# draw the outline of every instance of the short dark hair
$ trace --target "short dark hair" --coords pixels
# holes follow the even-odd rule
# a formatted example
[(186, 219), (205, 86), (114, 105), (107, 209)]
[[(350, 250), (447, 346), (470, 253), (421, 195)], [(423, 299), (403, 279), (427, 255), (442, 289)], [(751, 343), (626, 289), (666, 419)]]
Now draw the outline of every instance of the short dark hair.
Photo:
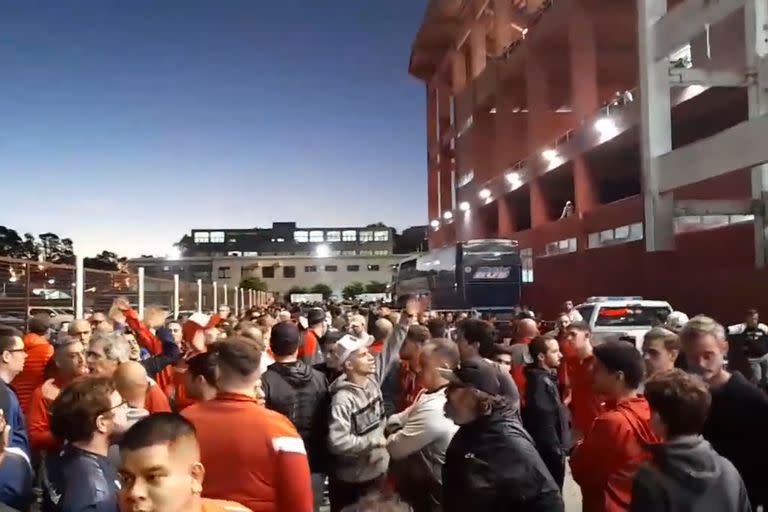
[(251, 340), (236, 337), (222, 342), (217, 346), (215, 351), (217, 355), (218, 366), (222, 373), (229, 373), (241, 377), (249, 377), (259, 370), (262, 355), (260, 351)]
[(492, 324), (478, 319), (469, 318), (459, 322), (456, 327), (459, 333), (471, 344), (480, 344), (479, 350), (481, 355), (488, 358), (492, 355), (495, 345), (495, 330)]
[(667, 429), (668, 437), (700, 434), (708, 416), (711, 403), (711, 395), (705, 383), (698, 377), (687, 373), (679, 369), (673, 369), (655, 374), (646, 382), (644, 394), (652, 411), (657, 412)]
[(431, 336), (430, 332), (425, 326), (421, 325), (411, 325), (408, 329), (406, 335), (406, 339), (417, 343), (422, 345), (430, 340)]
[(642, 356), (635, 346), (625, 342), (615, 341), (610, 341), (595, 347), (593, 353), (595, 358), (603, 364), (609, 372), (615, 373), (622, 372), (624, 376), (624, 381), (627, 387), (631, 389), (637, 389), (640, 385), (644, 376), (644, 364)]
[(34, 316), (30, 318), (28, 326), (28, 330), (33, 333), (41, 336), (47, 333), (51, 326), (51, 320), (49, 315), (42, 313)]
[(187, 370), (193, 377), (202, 376), (209, 385), (215, 386), (216, 380), (217, 358), (217, 354), (215, 350), (209, 350), (209, 351), (195, 355), (187, 361)]
[(535, 336), (531, 341), (528, 347), (530, 355), (535, 365), (538, 364), (538, 354), (547, 354), (548, 348), (547, 343), (550, 341), (554, 341), (554, 338), (547, 336)]
[(432, 347), (433, 353), (437, 355), (442, 359), (449, 364), (450, 368), (457, 368), (460, 361), (460, 356), (457, 344), (450, 339), (442, 338), (434, 338), (427, 343), (425, 346)]
[(300, 333), (298, 327), (292, 323), (288, 322), (282, 322), (274, 325), (271, 330), (270, 341), (270, 348), (274, 355), (283, 357), (293, 355), (297, 350), (300, 343)]
[(591, 333), (591, 328), (587, 322), (581, 321), (577, 321), (569, 324), (566, 330), (573, 330), (587, 333)]
[(73, 442), (86, 441), (90, 440), (96, 431), (96, 420), (99, 416), (112, 410), (111, 396), (115, 389), (113, 379), (106, 377), (90, 377), (86, 376), (75, 380), (62, 390), (51, 406), (49, 415), (50, 429), (54, 436), (63, 441)]
[(751, 308), (746, 311), (746, 316), (750, 316), (759, 315), (759, 313), (757, 309)]
[(150, 415), (138, 421), (126, 431), (120, 443), (120, 450), (136, 450), (160, 444), (172, 444), (184, 437), (190, 437), (196, 439), (196, 430), (192, 423), (178, 413), (163, 412)]
[(16, 329), (10, 326), (0, 325), (0, 355), (4, 352), (9, 350), (13, 350), (16, 342), (16, 338), (23, 338), (22, 333)]
[(432, 338), (446, 338), (447, 326), (446, 321), (441, 318), (431, 318), (427, 323), (427, 327), (429, 331)]

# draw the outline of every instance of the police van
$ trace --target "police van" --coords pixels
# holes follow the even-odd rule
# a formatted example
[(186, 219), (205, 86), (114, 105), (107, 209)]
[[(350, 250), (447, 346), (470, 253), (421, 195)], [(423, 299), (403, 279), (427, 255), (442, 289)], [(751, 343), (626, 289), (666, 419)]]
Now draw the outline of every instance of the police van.
[(620, 339), (633, 340), (638, 350), (642, 350), (643, 337), (653, 327), (663, 325), (673, 309), (667, 301), (647, 300), (637, 296), (623, 297), (603, 296), (605, 297), (590, 297), (583, 303), (576, 306), (584, 321), (589, 324), (593, 334), (593, 342), (597, 344), (613, 339)]

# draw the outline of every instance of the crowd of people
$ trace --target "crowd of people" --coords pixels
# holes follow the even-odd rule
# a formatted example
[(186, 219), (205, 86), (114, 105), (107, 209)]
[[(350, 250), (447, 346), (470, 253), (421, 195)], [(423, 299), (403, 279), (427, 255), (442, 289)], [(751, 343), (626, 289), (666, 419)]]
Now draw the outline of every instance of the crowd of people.
[[(711, 318), (673, 316), (647, 333), (641, 350), (623, 339), (597, 341), (569, 300), (549, 333), (526, 309), (509, 322), (465, 314), (425, 312), (417, 300), (408, 300), (399, 312), (388, 306), (254, 307), (235, 318), (226, 305), (213, 314), (196, 313), (185, 319), (169, 319), (163, 308), (147, 307), (142, 318), (120, 297), (109, 312), (96, 312), (55, 334), (47, 317), (32, 317), (25, 333), (0, 325), (0, 510), (59, 512), (311, 512), (329, 506), (331, 511), (457, 511), (563, 512), (567, 466), (580, 489), (584, 512), (744, 512), (768, 506), (762, 470), (768, 450), (762, 434), (768, 431), (768, 396), (765, 391), (768, 329), (751, 310), (744, 324), (726, 329)], [(737, 352), (745, 354), (747, 375), (726, 365), (730, 336), (742, 341)]]

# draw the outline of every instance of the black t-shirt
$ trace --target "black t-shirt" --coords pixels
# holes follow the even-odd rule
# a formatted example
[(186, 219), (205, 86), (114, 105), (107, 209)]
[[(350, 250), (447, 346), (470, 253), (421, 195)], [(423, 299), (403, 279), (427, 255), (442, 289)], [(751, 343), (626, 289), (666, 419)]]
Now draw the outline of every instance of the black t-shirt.
[(65, 512), (86, 510), (96, 512), (118, 512), (117, 493), (119, 489), (118, 474), (107, 458), (70, 445), (66, 445), (61, 451), (46, 458), (43, 482), (43, 512)]

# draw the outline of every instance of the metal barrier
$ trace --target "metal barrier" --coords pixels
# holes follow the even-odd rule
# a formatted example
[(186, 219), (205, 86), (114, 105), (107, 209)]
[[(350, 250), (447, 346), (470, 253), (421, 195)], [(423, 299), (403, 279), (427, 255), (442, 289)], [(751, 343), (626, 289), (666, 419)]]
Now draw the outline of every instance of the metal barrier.
[[(269, 305), (273, 299), (272, 293), (217, 285), (218, 283), (180, 282), (177, 275), (171, 280), (143, 276), (143, 268), (137, 273), (84, 269), (82, 275), (82, 291), (78, 293), (77, 267), (0, 257), (0, 324), (24, 328), (30, 316), (42, 313), (49, 314), (56, 324), (73, 319), (77, 312), (108, 312), (116, 297), (126, 297), (141, 316), (145, 306), (154, 305), (165, 308), (175, 316), (199, 311), (215, 312), (219, 305), (228, 305), (237, 314), (251, 307)], [(82, 303), (77, 302), (81, 295)]]

